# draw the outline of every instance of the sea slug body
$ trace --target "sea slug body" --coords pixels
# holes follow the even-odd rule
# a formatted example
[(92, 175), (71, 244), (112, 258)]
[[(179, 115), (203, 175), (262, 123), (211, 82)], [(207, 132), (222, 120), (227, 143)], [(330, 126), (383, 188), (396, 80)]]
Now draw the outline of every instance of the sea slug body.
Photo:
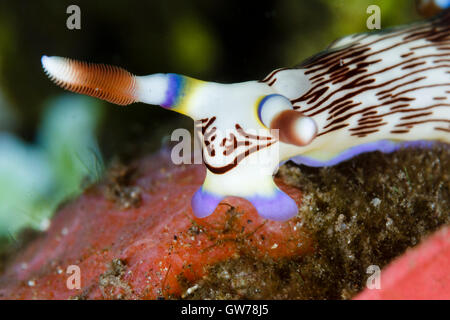
[(297, 204), (274, 184), (273, 175), (280, 163), (290, 159), (309, 166), (331, 166), (364, 152), (376, 151), (391, 152), (403, 146), (426, 146), (435, 141), (450, 143), (450, 13), (448, 9), (439, 15), (427, 21), (380, 31), (351, 35), (338, 40), (325, 50), (295, 67), (277, 69), (261, 80), (230, 84), (206, 82), (175, 74), (157, 74), (146, 76), (135, 76), (121, 68), (80, 62), (65, 58), (44, 56), (41, 63), (49, 77), (65, 89), (97, 97), (121, 105), (139, 102), (157, 105), (185, 114), (194, 119), (203, 150), (203, 159), (207, 169), (207, 174), (203, 185), (192, 198), (192, 207), (196, 216), (203, 217), (210, 215), (225, 196), (238, 196), (248, 199), (264, 218), (285, 221), (298, 213)]

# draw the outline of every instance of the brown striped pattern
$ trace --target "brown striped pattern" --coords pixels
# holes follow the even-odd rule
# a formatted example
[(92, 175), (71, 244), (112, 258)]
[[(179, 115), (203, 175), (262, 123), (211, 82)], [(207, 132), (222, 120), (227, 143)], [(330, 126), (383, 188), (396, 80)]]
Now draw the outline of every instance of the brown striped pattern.
[[(278, 141), (275, 137), (255, 135), (245, 131), (239, 124), (235, 124), (234, 132), (230, 133), (219, 141), (217, 139), (217, 129), (214, 125), (216, 117), (200, 119), (196, 123), (196, 131), (202, 143), (203, 156), (203, 160), (207, 168), (212, 172), (216, 174), (224, 174), (233, 169), (244, 159), (254, 153), (269, 147)], [(219, 165), (213, 165), (212, 160), (219, 155), (223, 155), (223, 162)]]
[(119, 67), (101, 64), (88, 63), (66, 58), (60, 58), (65, 60), (64, 68), (60, 71), (62, 74), (61, 78), (70, 79), (70, 81), (63, 80), (53, 75), (48, 74), (50, 79), (63, 88), (70, 91), (95, 97), (119, 105), (127, 105), (136, 102), (135, 92), (136, 90), (136, 83), (135, 76), (123, 69)]
[[(390, 135), (405, 135), (416, 126), (433, 124), (436, 131), (450, 132), (450, 111), (445, 113), (446, 118), (434, 116), (437, 109), (450, 107), (449, 95), (450, 89), (450, 11), (447, 10), (444, 14), (426, 22), (379, 32), (375, 32), (353, 35), (337, 41), (327, 50), (307, 60), (297, 67), (303, 70), (312, 87), (300, 96), (291, 100), (296, 110), (317, 120), (319, 127), (318, 137), (340, 130), (346, 130), (350, 136), (363, 137), (385, 130)], [(277, 74), (284, 69), (277, 69), (261, 81), (272, 85), (276, 82)], [(425, 96), (427, 103), (423, 103)]]

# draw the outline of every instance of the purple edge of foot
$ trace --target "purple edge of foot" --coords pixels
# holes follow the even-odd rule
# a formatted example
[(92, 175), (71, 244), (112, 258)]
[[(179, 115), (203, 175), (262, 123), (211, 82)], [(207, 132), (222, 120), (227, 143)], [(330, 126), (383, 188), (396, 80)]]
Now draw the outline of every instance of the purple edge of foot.
[(289, 196), (281, 190), (277, 188), (274, 196), (270, 197), (259, 196), (247, 197), (247, 201), (248, 199), (256, 209), (259, 215), (264, 218), (276, 221), (285, 221), (290, 219), (296, 216), (298, 212), (298, 208), (296, 202)]
[(203, 187), (200, 187), (193, 196), (191, 202), (191, 206), (193, 210), (196, 217), (203, 218), (208, 216), (213, 213), (215, 209), (220, 202), (224, 197), (222, 196), (216, 195), (206, 191), (203, 191)]
[(290, 160), (297, 164), (301, 164), (312, 167), (320, 167), (333, 166), (342, 162), (350, 159), (360, 154), (369, 152), (378, 151), (385, 153), (390, 153), (402, 148), (431, 148), (438, 143), (434, 141), (421, 140), (402, 142), (396, 142), (388, 140), (380, 140), (382, 141), (371, 142), (353, 147), (341, 153), (332, 159), (325, 161), (318, 160), (305, 156), (296, 156), (285, 161), (281, 162), (279, 166)]

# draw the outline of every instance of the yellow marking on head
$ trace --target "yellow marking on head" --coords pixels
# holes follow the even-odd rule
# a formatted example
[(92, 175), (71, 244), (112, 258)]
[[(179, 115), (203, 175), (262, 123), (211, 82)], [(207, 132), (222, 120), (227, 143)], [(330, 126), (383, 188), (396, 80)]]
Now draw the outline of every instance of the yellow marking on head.
[(261, 101), (265, 98), (265, 95), (261, 95), (256, 101), (254, 109), (255, 117), (256, 118), (258, 123), (263, 127), (267, 129), (270, 129), (261, 121), (259, 113), (259, 109)]
[(178, 101), (177, 105), (170, 110), (172, 110), (185, 115), (190, 116), (193, 106), (191, 102), (193, 96), (195, 92), (201, 85), (207, 82), (196, 79), (188, 77), (185, 77), (185, 81), (184, 87)]

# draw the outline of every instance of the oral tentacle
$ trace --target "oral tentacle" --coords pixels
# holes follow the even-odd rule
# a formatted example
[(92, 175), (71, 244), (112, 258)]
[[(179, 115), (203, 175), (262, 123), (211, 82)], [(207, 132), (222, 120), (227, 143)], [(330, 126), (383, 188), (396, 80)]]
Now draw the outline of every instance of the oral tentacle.
[(300, 112), (294, 110), (290, 101), (282, 95), (276, 94), (272, 94), (264, 97), (260, 102), (258, 108), (258, 116), (261, 122), (268, 128), (278, 130), (278, 138), (282, 142), (299, 146), (304, 146), (312, 142), (312, 140), (316, 137), (318, 129), (317, 125), (313, 119), (304, 115)]
[(309, 144), (313, 141), (317, 134), (318, 129), (315, 121), (311, 117), (307, 117), (298, 111), (290, 110), (285, 111), (281, 112), (272, 120), (270, 125), (271, 129), (279, 129), (279, 140), (285, 143), (291, 144), (299, 146), (304, 146)]

